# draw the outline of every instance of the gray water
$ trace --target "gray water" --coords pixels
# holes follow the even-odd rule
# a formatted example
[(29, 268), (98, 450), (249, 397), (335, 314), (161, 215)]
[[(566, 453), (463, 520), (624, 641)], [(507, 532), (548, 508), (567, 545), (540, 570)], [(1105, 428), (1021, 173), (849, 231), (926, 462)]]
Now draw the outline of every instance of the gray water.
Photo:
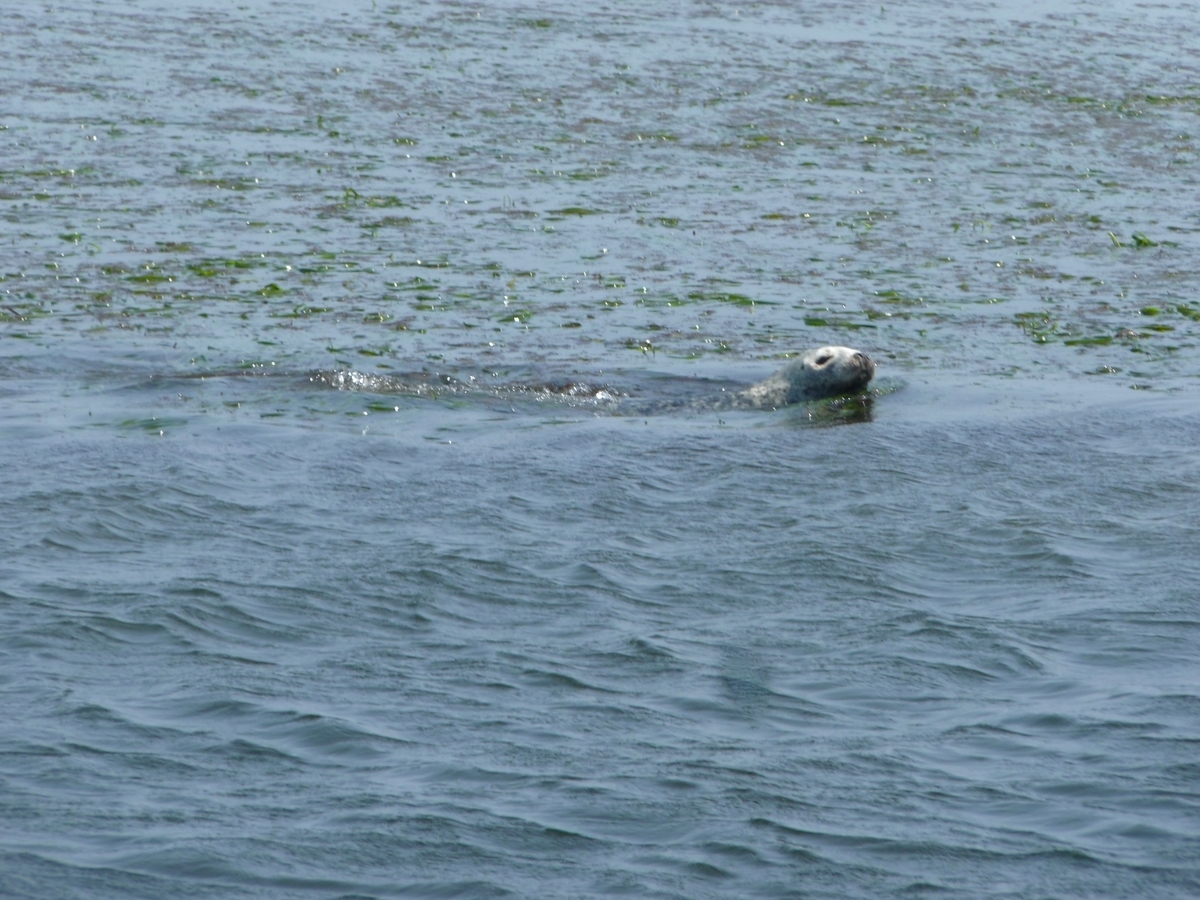
[[(0, 25), (0, 425), (0, 897), (1193, 897), (1200, 894), (1200, 468), (1197, 130), (1200, 126), (1200, 9), (1194, 4), (664, 4), (250, 3), (236, 7), (16, 0)], [(796, 351), (833, 342), (863, 348), (880, 364), (876, 392), (853, 408), (813, 403), (774, 412), (720, 410), (700, 402), (768, 375)]]

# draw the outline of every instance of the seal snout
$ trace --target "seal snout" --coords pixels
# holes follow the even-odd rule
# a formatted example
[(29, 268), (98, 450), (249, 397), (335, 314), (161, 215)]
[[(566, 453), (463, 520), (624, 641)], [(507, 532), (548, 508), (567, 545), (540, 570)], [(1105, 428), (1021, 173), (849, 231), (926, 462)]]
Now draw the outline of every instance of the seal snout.
[(860, 351), (855, 351), (851, 359), (851, 365), (858, 371), (857, 384), (855, 390), (864, 390), (874, 377), (876, 368), (874, 361), (867, 355)]
[(856, 351), (853, 356), (853, 363), (865, 374), (868, 381), (874, 377), (876, 367), (874, 361), (864, 353), (860, 351)]

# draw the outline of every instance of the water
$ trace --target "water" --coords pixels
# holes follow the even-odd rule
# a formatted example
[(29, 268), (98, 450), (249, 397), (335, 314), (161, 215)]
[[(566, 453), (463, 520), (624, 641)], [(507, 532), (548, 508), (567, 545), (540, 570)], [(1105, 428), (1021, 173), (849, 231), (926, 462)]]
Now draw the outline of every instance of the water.
[[(1200, 93), (1192, 4), (904, 5), (652, 5), (250, 4), (236, 8), (17, 2), (1, 27), (0, 300), (0, 691), (0, 895), (16, 897), (1190, 897), (1200, 893), (1196, 557), (1200, 539), (1195, 140)], [(878, 360), (880, 392), (854, 416), (817, 404), (764, 414), (686, 403), (766, 376), (792, 352), (826, 343), (854, 344)]]

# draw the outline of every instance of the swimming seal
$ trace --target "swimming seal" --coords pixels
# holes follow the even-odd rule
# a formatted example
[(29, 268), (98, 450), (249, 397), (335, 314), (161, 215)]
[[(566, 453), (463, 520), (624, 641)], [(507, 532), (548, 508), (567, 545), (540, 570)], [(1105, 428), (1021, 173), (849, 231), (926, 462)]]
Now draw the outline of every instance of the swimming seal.
[(875, 363), (861, 351), (842, 346), (828, 346), (807, 351), (795, 360), (768, 378), (734, 395), (739, 406), (764, 409), (861, 392), (875, 375)]
[(776, 409), (787, 405), (861, 393), (875, 375), (875, 363), (863, 352), (842, 346), (828, 346), (807, 351), (765, 380), (739, 391), (722, 392), (714, 396), (673, 399), (636, 399), (606, 386), (574, 381), (500, 384), (479, 382), (473, 377), (466, 381), (442, 373), (370, 374), (347, 370), (313, 372), (308, 381), (337, 389), (388, 394), (396, 393), (435, 399), (451, 395), (490, 395), (508, 401), (519, 398), (534, 400), (559, 399), (571, 404), (584, 403), (605, 405), (618, 414), (644, 415), (687, 410)]

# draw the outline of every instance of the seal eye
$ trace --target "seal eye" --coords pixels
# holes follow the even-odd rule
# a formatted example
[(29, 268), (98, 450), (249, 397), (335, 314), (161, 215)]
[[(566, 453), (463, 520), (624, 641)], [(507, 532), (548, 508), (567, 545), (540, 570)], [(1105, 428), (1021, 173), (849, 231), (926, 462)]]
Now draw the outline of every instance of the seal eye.
[(828, 354), (824, 354), (815, 359), (815, 365), (822, 366), (829, 362), (832, 358), (832, 356)]

